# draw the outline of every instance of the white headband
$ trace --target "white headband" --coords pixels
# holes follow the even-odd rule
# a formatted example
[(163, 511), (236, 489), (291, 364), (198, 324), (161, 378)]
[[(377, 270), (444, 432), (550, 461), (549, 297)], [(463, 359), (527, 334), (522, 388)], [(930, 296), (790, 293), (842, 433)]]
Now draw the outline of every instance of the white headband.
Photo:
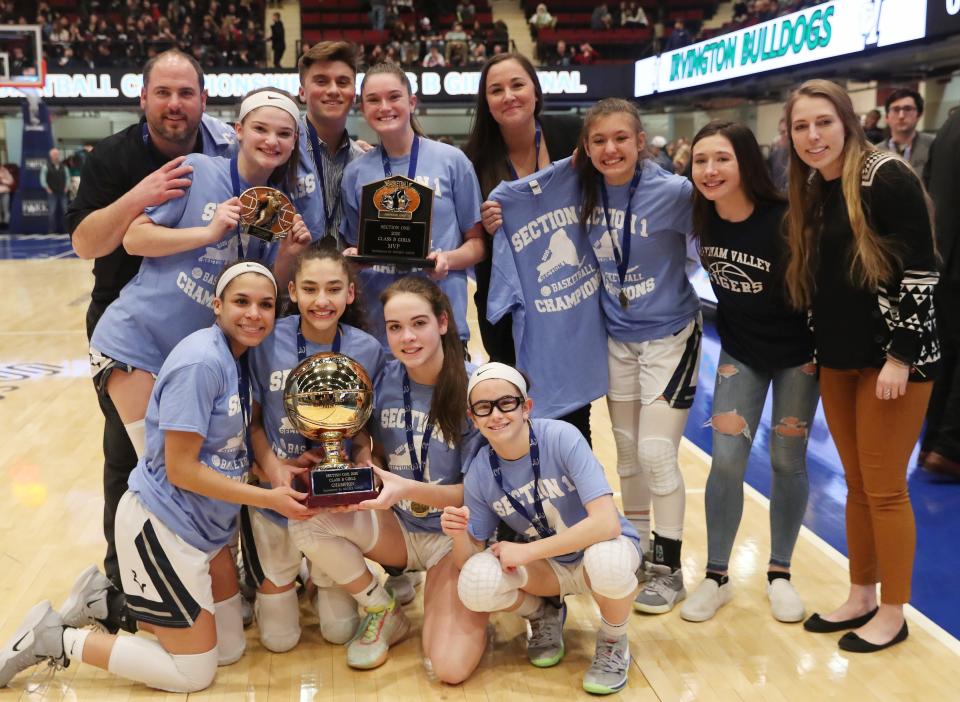
[(225, 270), (218, 280), (215, 291), (216, 297), (220, 298), (224, 290), (230, 282), (237, 277), (246, 273), (256, 273), (268, 278), (274, 287), (275, 295), (277, 292), (277, 285), (274, 277), (271, 271), (260, 263), (243, 261)]
[(468, 399), (476, 385), (484, 381), (496, 379), (501, 379), (511, 383), (517, 387), (525, 401), (527, 398), (527, 385), (521, 373), (511, 366), (497, 362), (491, 362), (483, 365), (476, 369), (472, 375), (468, 383)]
[(269, 90), (265, 90), (250, 95), (242, 101), (238, 121), (241, 122), (249, 113), (258, 108), (266, 106), (270, 106), (283, 110), (292, 116), (296, 124), (300, 117), (300, 112), (299, 108), (292, 98), (285, 94)]

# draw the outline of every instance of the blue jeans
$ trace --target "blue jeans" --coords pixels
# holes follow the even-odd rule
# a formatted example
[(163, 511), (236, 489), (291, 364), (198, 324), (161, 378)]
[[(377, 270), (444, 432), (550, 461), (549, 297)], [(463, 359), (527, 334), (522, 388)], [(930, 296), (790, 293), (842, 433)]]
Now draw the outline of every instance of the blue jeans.
[(386, 16), (386, 7), (383, 5), (372, 5), (370, 12), (371, 28), (379, 32), (385, 28)]
[(721, 349), (715, 387), (712, 418), (713, 436), (712, 464), (706, 487), (705, 500), (708, 541), (707, 571), (726, 572), (743, 509), (743, 483), (748, 460), (769, 387), (773, 386), (773, 429), (770, 435), (770, 455), (773, 474), (770, 509), (771, 549), (770, 564), (788, 568), (807, 504), (809, 488), (806, 467), (807, 440), (819, 398), (819, 391), (815, 368), (812, 364), (770, 372), (759, 371), (735, 359)]
[(68, 199), (66, 193), (47, 193), (47, 199), (48, 221), (48, 233), (66, 233), (65, 217), (68, 206)]

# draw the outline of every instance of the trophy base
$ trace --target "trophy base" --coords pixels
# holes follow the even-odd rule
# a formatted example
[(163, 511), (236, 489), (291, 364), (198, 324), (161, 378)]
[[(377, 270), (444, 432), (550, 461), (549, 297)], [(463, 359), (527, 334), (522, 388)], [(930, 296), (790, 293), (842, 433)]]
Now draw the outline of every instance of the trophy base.
[(251, 236), (267, 243), (271, 243), (275, 240), (285, 238), (285, 234), (275, 234), (272, 230), (263, 228), (255, 225), (242, 225), (243, 231)]
[(379, 494), (374, 481), (374, 470), (368, 466), (357, 467), (343, 463), (331, 465), (319, 465), (309, 471), (307, 485), (301, 478), (297, 478), (295, 488), (308, 494), (305, 504), (309, 507), (327, 507), (356, 504), (365, 500), (377, 498)]
[(436, 264), (435, 259), (417, 258), (418, 257), (365, 255), (358, 254), (345, 257), (352, 262), (365, 265), (378, 264), (390, 264), (400, 266), (423, 268), (435, 268)]

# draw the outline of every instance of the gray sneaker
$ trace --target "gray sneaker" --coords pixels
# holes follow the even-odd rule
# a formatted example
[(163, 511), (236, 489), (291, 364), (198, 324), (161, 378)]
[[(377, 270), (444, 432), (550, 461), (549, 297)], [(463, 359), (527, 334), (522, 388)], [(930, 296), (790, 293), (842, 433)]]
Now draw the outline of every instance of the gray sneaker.
[(49, 601), (45, 600), (34, 606), (27, 614), (19, 628), (0, 650), (0, 688), (5, 687), (15, 675), (29, 667), (47, 660), (55, 667), (67, 667), (69, 663), (64, 653), (62, 636), (64, 627), (63, 620), (58, 612), (53, 609)]
[(557, 665), (563, 658), (565, 651), (563, 640), (563, 627), (567, 612), (566, 605), (562, 603), (559, 608), (554, 606), (551, 602), (545, 600), (539, 616), (528, 618), (528, 660), (536, 667), (545, 668)]
[(89, 625), (102, 626), (109, 615), (107, 597), (108, 592), (113, 586), (110, 580), (102, 573), (96, 565), (92, 565), (82, 572), (73, 585), (69, 594), (59, 611), (65, 625), (77, 628), (82, 628)]
[(397, 601), (402, 605), (406, 605), (412, 602), (416, 596), (416, 586), (420, 584), (423, 580), (422, 573), (416, 572), (410, 572), (388, 577), (385, 583), (385, 588), (392, 591)]
[(652, 564), (649, 568), (649, 578), (635, 599), (634, 609), (643, 613), (656, 614), (666, 613), (672, 610), (675, 605), (686, 597), (686, 593), (683, 583), (682, 569), (671, 570), (669, 566), (658, 564)]
[(628, 638), (626, 634), (616, 639), (610, 640), (600, 631), (597, 638), (595, 654), (591, 665), (584, 677), (582, 685), (584, 690), (593, 694), (603, 695), (610, 694), (620, 691), (627, 683), (629, 666), (631, 661)]

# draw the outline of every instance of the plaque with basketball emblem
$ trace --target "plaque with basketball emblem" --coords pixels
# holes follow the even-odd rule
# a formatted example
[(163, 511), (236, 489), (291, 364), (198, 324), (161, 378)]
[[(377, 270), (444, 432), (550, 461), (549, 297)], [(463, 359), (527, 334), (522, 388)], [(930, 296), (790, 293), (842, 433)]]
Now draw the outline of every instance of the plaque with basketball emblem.
[(350, 257), (354, 262), (370, 264), (391, 264), (425, 268), (435, 268), (435, 261), (427, 258), (430, 251), (432, 210), (434, 190), (404, 175), (394, 175), (365, 185), (362, 189), (358, 243), (358, 254)]
[(280, 191), (272, 187), (258, 186), (249, 188), (240, 194), (241, 211), (240, 215), (241, 231), (269, 243), (277, 239), (284, 239), (293, 227), (296, 209), (288, 197)]

